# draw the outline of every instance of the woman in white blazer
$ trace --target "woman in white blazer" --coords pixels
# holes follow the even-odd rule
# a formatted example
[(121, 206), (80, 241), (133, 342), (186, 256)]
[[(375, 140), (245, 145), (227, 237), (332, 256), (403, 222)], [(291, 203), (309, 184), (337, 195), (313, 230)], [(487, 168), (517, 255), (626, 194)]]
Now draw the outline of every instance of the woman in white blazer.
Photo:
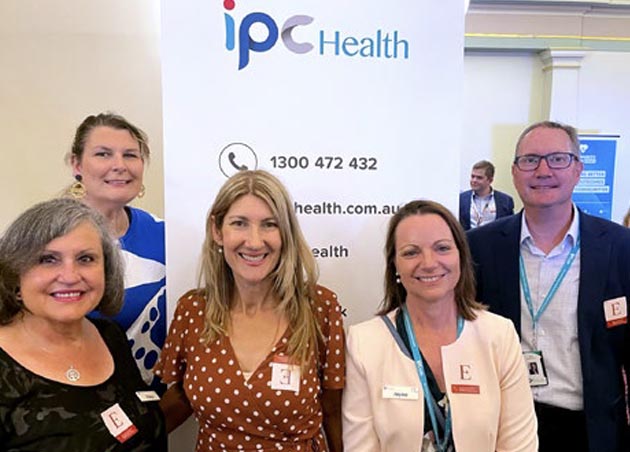
[(385, 250), (386, 254), (385, 297), (378, 317), (350, 327), (347, 342), (347, 376), (343, 399), (343, 435), (345, 452), (401, 452), (432, 451), (449, 452), (536, 451), (538, 446), (536, 418), (528, 378), (517, 335), (510, 321), (484, 310), (484, 306), (475, 301), (475, 288), (471, 257), (463, 230), (451, 213), (440, 204), (429, 201), (413, 201), (401, 208), (390, 221)]

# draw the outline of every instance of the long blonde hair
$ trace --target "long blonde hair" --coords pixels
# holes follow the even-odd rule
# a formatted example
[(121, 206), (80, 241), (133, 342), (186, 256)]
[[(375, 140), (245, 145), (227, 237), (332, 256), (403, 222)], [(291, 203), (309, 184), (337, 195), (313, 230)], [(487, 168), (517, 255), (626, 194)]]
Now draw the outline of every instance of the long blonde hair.
[(304, 366), (309, 359), (311, 351), (317, 352), (318, 340), (321, 335), (311, 304), (315, 294), (315, 288), (318, 275), (317, 265), (311, 251), (304, 238), (297, 220), (289, 194), (280, 181), (264, 170), (240, 171), (228, 179), (221, 188), (207, 216), (206, 225), (206, 235), (202, 251), (202, 260), (199, 287), (206, 299), (205, 324), (201, 339), (207, 344), (226, 334), (235, 293), (235, 283), (232, 271), (219, 250), (219, 245), (213, 240), (213, 225), (217, 230), (221, 230), (226, 214), (235, 201), (248, 194), (258, 197), (268, 205), (278, 223), (282, 244), (278, 265), (268, 277), (273, 280), (273, 291), (279, 302), (278, 309), (286, 315), (292, 332), (288, 345), (288, 351), (298, 365)]

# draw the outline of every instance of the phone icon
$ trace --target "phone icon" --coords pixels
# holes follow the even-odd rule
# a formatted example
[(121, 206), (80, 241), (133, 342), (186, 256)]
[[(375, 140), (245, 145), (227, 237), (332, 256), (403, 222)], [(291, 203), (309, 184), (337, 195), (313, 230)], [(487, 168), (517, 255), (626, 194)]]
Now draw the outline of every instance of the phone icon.
[(254, 150), (247, 144), (240, 142), (233, 142), (225, 146), (221, 151), (219, 155), (219, 167), (221, 171), (226, 177), (230, 177), (238, 172), (246, 170), (255, 170), (258, 166), (258, 158)]
[(228, 160), (231, 165), (236, 169), (240, 171), (247, 170), (249, 170), (248, 169), (247, 165), (238, 165), (235, 160), (235, 153), (233, 152), (229, 152), (228, 156)]

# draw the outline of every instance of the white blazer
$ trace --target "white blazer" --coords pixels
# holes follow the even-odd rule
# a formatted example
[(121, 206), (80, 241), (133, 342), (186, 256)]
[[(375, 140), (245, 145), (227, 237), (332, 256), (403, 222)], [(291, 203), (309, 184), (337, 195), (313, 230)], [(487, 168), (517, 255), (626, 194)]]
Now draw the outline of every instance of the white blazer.
[[(475, 321), (466, 321), (460, 337), (453, 343), (442, 347), (443, 372), (452, 413), (453, 437), (457, 452), (534, 451), (538, 450), (537, 423), (526, 368), (522, 355), (518, 337), (511, 321), (486, 311), (480, 311)], [(396, 340), (383, 320), (379, 317), (350, 327), (347, 340), (347, 373), (343, 399), (343, 439), (345, 452), (419, 452), (424, 429), (424, 397), (414, 362), (403, 345)], [(419, 395), (413, 400), (405, 397), (405, 391)], [(396, 310), (387, 315), (395, 325)], [(390, 391), (383, 390), (386, 385)]]

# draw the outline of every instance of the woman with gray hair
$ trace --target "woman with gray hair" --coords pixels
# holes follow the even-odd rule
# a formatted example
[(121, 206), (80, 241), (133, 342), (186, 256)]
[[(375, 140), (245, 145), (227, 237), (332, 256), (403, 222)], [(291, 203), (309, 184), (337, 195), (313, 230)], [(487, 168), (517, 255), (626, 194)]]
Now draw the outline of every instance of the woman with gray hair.
[(166, 451), (165, 431), (162, 414), (133, 361), (124, 333), (110, 320), (85, 318), (93, 309), (109, 316), (119, 311), (123, 296), (123, 270), (117, 244), (110, 235), (104, 219), (96, 211), (76, 200), (57, 199), (38, 204), (24, 212), (8, 229), (0, 241), (0, 450), (13, 451), (53, 450), (74, 451)]

